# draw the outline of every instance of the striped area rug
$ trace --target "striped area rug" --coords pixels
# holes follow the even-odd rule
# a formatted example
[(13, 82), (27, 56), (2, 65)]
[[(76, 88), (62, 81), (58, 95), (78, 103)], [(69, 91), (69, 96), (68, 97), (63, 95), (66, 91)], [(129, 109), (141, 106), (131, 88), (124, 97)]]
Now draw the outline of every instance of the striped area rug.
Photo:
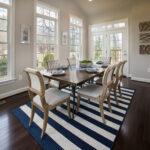
[[(94, 149), (103, 150), (107, 150), (112, 149), (114, 143), (127, 112), (129, 106), (133, 97), (135, 90), (123, 87), (121, 87), (123, 96), (123, 98), (120, 98), (118, 93), (119, 106), (115, 104), (113, 93), (111, 93), (111, 99), (112, 113), (109, 112), (107, 103), (105, 100), (104, 106), (104, 110), (106, 122), (106, 125), (104, 125), (100, 116), (100, 112), (98, 103), (92, 100), (88, 103), (87, 99), (81, 99), (81, 103), (79, 113), (75, 115), (75, 120), (69, 119), (68, 120), (67, 107), (65, 103), (61, 107), (57, 107), (57, 109), (49, 112), (49, 116), (48, 123), (45, 136), (42, 141), (40, 137), (42, 129), (43, 123), (43, 113), (38, 109), (37, 109), (34, 117), (34, 121), (31, 127), (28, 126), (31, 112), (31, 104), (29, 103), (18, 108), (13, 110), (13, 114), (17, 117), (28, 131), (35, 139), (39, 143), (43, 149), (48, 150), (62, 149), (69, 150), (74, 150), (83, 149), (90, 150)], [(68, 88), (63, 90), (70, 93), (72, 91)], [(72, 100), (72, 94), (70, 99)]]

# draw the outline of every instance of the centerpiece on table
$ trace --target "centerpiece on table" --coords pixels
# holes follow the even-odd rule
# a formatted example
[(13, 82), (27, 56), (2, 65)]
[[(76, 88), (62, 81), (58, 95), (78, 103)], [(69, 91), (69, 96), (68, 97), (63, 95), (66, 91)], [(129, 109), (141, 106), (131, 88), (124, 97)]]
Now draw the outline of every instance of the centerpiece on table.
[(93, 63), (91, 60), (84, 60), (80, 61), (80, 67), (84, 68), (91, 67), (92, 67)]

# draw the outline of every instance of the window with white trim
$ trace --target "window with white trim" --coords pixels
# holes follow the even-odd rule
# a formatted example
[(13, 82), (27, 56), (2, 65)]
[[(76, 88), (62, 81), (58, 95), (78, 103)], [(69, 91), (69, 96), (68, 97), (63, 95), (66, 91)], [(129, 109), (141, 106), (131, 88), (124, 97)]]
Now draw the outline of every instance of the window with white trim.
[[(13, 11), (12, 6), (13, 0), (0, 0), (0, 82), (6, 81), (7, 80), (11, 80), (13, 77), (14, 79), (13, 74), (14, 71), (13, 66), (13, 32), (13, 26), (14, 18), (12, 18), (13, 16)], [(13, 23), (12, 21), (13, 19)]]
[(36, 5), (36, 26), (36, 36), (35, 34), (36, 40), (35, 46), (36, 56), (36, 67), (40, 69), (45, 67), (46, 65), (46, 61), (49, 60), (53, 60), (55, 59), (57, 54), (58, 38), (58, 10), (49, 6), (38, 1)]
[(83, 24), (81, 19), (73, 16), (70, 16), (70, 58), (74, 57), (79, 59), (81, 58), (82, 46), (82, 30)]

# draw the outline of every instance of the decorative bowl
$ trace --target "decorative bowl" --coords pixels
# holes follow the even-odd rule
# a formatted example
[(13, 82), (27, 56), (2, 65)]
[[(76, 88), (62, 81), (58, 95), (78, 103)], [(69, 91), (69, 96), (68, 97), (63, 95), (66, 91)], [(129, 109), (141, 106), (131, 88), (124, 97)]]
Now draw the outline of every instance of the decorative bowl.
[(88, 60), (82, 60), (84, 61), (80, 61), (80, 67), (85, 68), (91, 67), (93, 65), (92, 61)]

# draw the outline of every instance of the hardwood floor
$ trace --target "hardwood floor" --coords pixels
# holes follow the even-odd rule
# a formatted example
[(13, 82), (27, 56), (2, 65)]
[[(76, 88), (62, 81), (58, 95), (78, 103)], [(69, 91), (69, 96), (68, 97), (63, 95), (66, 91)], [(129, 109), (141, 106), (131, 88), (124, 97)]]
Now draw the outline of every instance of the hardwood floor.
[[(124, 79), (123, 82), (123, 86), (125, 86), (131, 88), (136, 89), (136, 93), (135, 94), (132, 102), (128, 111), (125, 119), (121, 129), (114, 145), (113, 150), (146, 150), (150, 149), (150, 84), (137, 82), (129, 80), (130, 79)], [(40, 146), (32, 137), (18, 120), (11, 112), (11, 110), (20, 106), (28, 102), (29, 100), (27, 92), (25, 92), (5, 99), (8, 102), (6, 104), (0, 105), (0, 150), (5, 150), (9, 149), (14, 150), (34, 149), (38, 150), (42, 149)]]

